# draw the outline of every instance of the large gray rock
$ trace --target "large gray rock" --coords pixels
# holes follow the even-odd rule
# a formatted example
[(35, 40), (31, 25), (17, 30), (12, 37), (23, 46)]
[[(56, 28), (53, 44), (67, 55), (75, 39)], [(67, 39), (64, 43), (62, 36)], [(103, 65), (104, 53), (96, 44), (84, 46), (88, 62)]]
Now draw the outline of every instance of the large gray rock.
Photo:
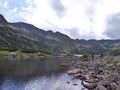
[(97, 75), (97, 78), (101, 80), (105, 79), (104, 78), (104, 75)]
[(74, 74), (74, 77), (77, 78), (81, 77), (82, 76), (79, 72), (78, 74)]
[(110, 84), (110, 89), (112, 90), (116, 90), (117, 86), (116, 84)]
[(90, 83), (83, 81), (81, 81), (81, 84), (88, 89), (92, 90), (90, 89), (94, 89), (98, 86), (97, 85), (96, 83)]
[(116, 87), (116, 90), (120, 90), (120, 85)]
[(97, 85), (97, 86), (96, 90), (109, 90), (106, 88), (102, 85)]
[(120, 62), (119, 62), (115, 65), (118, 67), (120, 67)]
[(82, 72), (81, 69), (74, 69), (67, 72), (69, 73), (67, 74), (72, 75)]

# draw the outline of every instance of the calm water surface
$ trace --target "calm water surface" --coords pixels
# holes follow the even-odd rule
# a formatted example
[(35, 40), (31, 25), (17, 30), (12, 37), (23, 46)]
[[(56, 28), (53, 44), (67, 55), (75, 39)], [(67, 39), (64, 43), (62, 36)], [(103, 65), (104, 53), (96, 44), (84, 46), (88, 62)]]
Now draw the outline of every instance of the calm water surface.
[[(16, 60), (9, 60), (4, 58), (0, 58), (0, 90), (85, 90), (87, 89), (82, 89), (83, 87), (80, 82), (80, 80), (75, 79), (75, 80), (70, 76), (67, 75), (65, 69), (59, 66), (60, 63), (72, 61), (74, 59), (62, 58), (43, 58), (39, 59), (31, 58), (33, 59)], [(73, 85), (73, 84), (77, 84), (78, 85)], [(70, 82), (69, 84), (66, 82)]]

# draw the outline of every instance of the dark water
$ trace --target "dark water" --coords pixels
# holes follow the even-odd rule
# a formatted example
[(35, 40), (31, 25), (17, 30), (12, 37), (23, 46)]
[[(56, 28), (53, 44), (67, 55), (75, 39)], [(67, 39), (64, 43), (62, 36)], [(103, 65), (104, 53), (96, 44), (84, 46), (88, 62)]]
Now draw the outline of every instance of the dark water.
[[(67, 62), (71, 61), (73, 59), (61, 58), (43, 58), (39, 59), (31, 58), (33, 59), (16, 60), (10, 60), (2, 58), (0, 60), (0, 90), (82, 90), (83, 86), (81, 85), (80, 80), (73, 80), (73, 78), (67, 75), (65, 69), (59, 66), (60, 63)], [(77, 84), (78, 85), (73, 85), (73, 84)], [(69, 84), (66, 82), (70, 82)]]

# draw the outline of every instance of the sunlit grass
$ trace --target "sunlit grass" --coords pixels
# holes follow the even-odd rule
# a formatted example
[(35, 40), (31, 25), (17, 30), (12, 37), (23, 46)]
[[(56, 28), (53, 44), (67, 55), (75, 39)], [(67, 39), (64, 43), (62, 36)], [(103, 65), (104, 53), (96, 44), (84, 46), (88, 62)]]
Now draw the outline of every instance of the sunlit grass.
[(0, 56), (8, 56), (10, 52), (8, 51), (0, 51)]

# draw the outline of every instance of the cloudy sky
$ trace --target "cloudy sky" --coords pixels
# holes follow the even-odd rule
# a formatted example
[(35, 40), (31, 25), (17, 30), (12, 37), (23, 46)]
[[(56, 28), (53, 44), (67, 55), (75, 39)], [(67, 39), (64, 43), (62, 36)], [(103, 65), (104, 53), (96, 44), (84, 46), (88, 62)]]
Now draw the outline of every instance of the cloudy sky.
[(30, 23), (40, 28), (47, 30), (51, 30), (55, 32), (58, 31), (65, 34), (69, 35), (71, 38), (86, 39), (120, 39), (120, 0), (0, 0), (0, 13), (4, 15), (6, 19), (10, 22), (25, 22)]

